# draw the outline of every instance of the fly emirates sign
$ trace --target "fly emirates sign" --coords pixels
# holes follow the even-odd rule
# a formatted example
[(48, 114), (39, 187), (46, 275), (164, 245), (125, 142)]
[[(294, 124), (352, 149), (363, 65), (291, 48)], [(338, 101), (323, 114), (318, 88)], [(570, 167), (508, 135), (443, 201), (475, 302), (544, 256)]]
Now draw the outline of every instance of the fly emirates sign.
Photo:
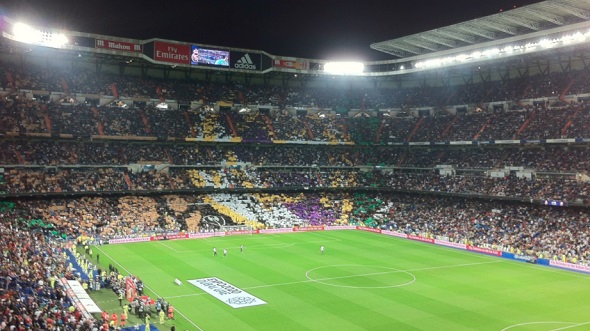
[(175, 44), (157, 41), (154, 44), (154, 60), (162, 62), (182, 64), (189, 64), (190, 54), (190, 45)]

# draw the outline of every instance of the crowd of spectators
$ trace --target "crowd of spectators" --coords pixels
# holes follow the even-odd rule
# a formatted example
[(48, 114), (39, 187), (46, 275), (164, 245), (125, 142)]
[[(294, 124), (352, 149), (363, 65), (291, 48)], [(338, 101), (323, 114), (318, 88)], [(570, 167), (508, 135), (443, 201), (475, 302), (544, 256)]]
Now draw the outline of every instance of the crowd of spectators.
[[(58, 279), (76, 279), (66, 259), (67, 240), (83, 234), (102, 239), (170, 233), (216, 231), (224, 225), (247, 225), (255, 229), (315, 225), (361, 225), (585, 265), (590, 264), (590, 220), (587, 206), (590, 202), (590, 186), (574, 176), (590, 171), (590, 150), (586, 144), (562, 145), (470, 147), (388, 147), (409, 142), (429, 142), (590, 138), (590, 106), (583, 99), (565, 103), (562, 96), (590, 93), (589, 69), (459, 85), (386, 88), (256, 86), (229, 82), (196, 82), (94, 73), (76, 69), (0, 66), (0, 85), (6, 93), (0, 99), (0, 194), (51, 193), (54, 198), (0, 201), (0, 245), (2, 264), (0, 271), (0, 330), (98, 330), (97, 320), (84, 317), (67, 296)], [(184, 105), (194, 101), (206, 106), (218, 102), (267, 106), (272, 112), (211, 111), (205, 107), (161, 110), (140, 102), (131, 108), (117, 102), (102, 106), (79, 103), (69, 96), (75, 94), (139, 100), (175, 100)], [(514, 105), (513, 109), (489, 109), (452, 113), (443, 110), (450, 105), (477, 105), (504, 101)], [(510, 166), (532, 169), (530, 179), (510, 173), (503, 177), (491, 177), (489, 171)], [(526, 200), (550, 200), (584, 203), (586, 207), (556, 208), (522, 202)], [(392, 116), (374, 117), (366, 114), (375, 109), (401, 109)], [(431, 169), (446, 164), (457, 170), (455, 175), (441, 175)], [(303, 115), (286, 111), (295, 107), (316, 109), (317, 113)], [(232, 188), (261, 189), (261, 193), (226, 193)], [(206, 143), (170, 142), (169, 138), (194, 138)], [(47, 102), (50, 92), (65, 96), (60, 102)], [(34, 225), (33, 219), (52, 225), (53, 232)], [(297, 193), (269, 193), (268, 189), (295, 189)], [(433, 108), (432, 112), (415, 114), (410, 108)], [(167, 165), (163, 171), (142, 168), (146, 165)], [(122, 279), (112, 272), (108, 283), (119, 284)], [(185, 194), (195, 189), (210, 189), (209, 194)], [(357, 117), (342, 116), (350, 109), (361, 110)], [(146, 191), (166, 191), (166, 195), (140, 195)], [(544, 100), (521, 105), (520, 99), (540, 99)], [(23, 90), (41, 93), (33, 98)], [(54, 197), (75, 192), (76, 197)], [(108, 195), (113, 192), (132, 195)]]
[(0, 244), (2, 252), (2, 268), (0, 268), (0, 312), (0, 330), (75, 330), (86, 331), (97, 330), (95, 320), (90, 317), (84, 317), (83, 313), (76, 308), (73, 301), (66, 295), (66, 291), (60, 282), (60, 278), (75, 279), (75, 275), (69, 267), (65, 256), (66, 242), (53, 238), (48, 238), (49, 235), (42, 230), (29, 225), (32, 210), (27, 208), (15, 208), (2, 204), (0, 214)]
[(110, 168), (75, 168), (49, 172), (45, 170), (19, 170), (13, 169), (4, 175), (6, 185), (4, 189), (8, 194), (55, 193), (99, 193), (157, 191), (168, 192), (178, 190), (188, 191), (196, 189), (232, 189), (236, 188), (255, 189), (337, 188), (348, 189), (374, 188), (400, 190), (421, 191), (519, 199), (555, 200), (579, 204), (590, 204), (590, 185), (586, 182), (577, 180), (575, 175), (549, 176), (532, 175), (528, 178), (509, 173), (502, 177), (494, 177), (485, 172), (463, 172), (452, 175), (443, 175), (433, 171), (414, 172), (386, 170), (368, 171), (360, 171), (356, 169), (335, 168), (281, 169), (172, 169), (167, 172), (147, 171), (136, 172), (130, 171), (120, 171)]
[(380, 86), (373, 88), (325, 88), (258, 86), (236, 82), (212, 82), (208, 83), (146, 77), (121, 76), (108, 73), (98, 73), (78, 68), (35, 67), (30, 65), (24, 68), (7, 64), (0, 67), (2, 73), (0, 83), (5, 87), (10, 87), (17, 90), (22, 89), (96, 95), (114, 95), (130, 98), (172, 99), (185, 102), (198, 100), (221, 101), (278, 106), (303, 107), (313, 106), (327, 108), (392, 108), (410, 105), (416, 107), (461, 104), (477, 104), (483, 102), (504, 101), (527, 98), (557, 97), (567, 92), (574, 94), (588, 93), (589, 89), (587, 82), (588, 70), (558, 72), (554, 71), (546, 74), (522, 76), (506, 80), (489, 81), (453, 86), (432, 86), (425, 84), (419, 87), (387, 89)]
[(3, 157), (0, 164), (8, 169), (29, 166), (55, 166), (70, 167), (79, 165), (108, 167), (121, 166), (138, 163), (147, 164), (165, 164), (175, 166), (214, 166), (219, 167), (229, 162), (247, 164), (259, 167), (277, 167), (286, 166), (309, 167), (361, 167), (372, 166), (414, 168), (433, 168), (439, 165), (450, 165), (457, 169), (491, 169), (509, 166), (527, 168), (539, 172), (577, 172), (590, 171), (590, 157), (588, 147), (584, 145), (508, 146), (470, 147), (411, 147), (324, 146), (320, 145), (301, 146), (271, 145), (262, 146), (242, 144), (206, 145), (186, 143), (182, 144), (139, 142), (107, 142), (37, 141), (5, 140), (0, 142), (0, 152)]
[[(0, 100), (0, 133), (64, 134), (79, 137), (100, 136), (200, 138), (222, 139), (240, 137), (245, 141), (268, 142), (272, 140), (369, 143), (380, 144), (432, 141), (448, 141), (582, 138), (587, 134), (589, 110), (583, 99), (564, 103), (561, 96), (571, 91), (578, 93), (590, 93), (584, 78), (588, 76), (587, 70), (570, 73), (552, 73), (505, 81), (438, 87), (427, 86), (395, 89), (337, 88), (260, 87), (233, 83), (208, 83), (94, 74), (55, 69), (0, 67), (0, 72), (6, 73), (1, 86), (15, 92)], [(213, 114), (200, 108), (162, 111), (144, 103), (132, 108), (102, 106), (97, 108), (93, 104), (63, 103), (46, 103), (46, 99), (34, 100), (19, 92), (24, 89), (60, 93), (67, 96), (73, 93), (83, 93), (94, 96), (145, 98), (149, 100), (173, 99), (186, 104), (192, 101), (213, 103), (222, 101), (246, 106), (250, 104), (284, 108), (302, 107), (337, 111), (329, 114), (321, 111), (316, 114), (301, 116), (281, 111), (262, 114), (239, 113), (231, 110), (225, 114)], [(510, 101), (518, 108), (512, 109), (450, 114), (443, 110), (445, 106), (466, 104), (480, 106), (483, 102)], [(349, 118), (338, 116), (340, 109), (402, 109), (396, 117), (377, 119), (371, 117)], [(407, 110), (413, 107), (429, 107), (435, 110), (427, 114), (410, 114)], [(514, 100), (524, 99), (552, 98), (526, 106)]]
[(298, 115), (287, 112), (274, 112), (266, 114), (229, 110), (222, 113), (207, 111), (200, 108), (181, 110), (160, 110), (151, 106), (127, 108), (105, 107), (94, 108), (83, 104), (46, 104), (20, 96), (14, 96), (0, 100), (0, 132), (10, 134), (45, 134), (64, 135), (77, 138), (103, 138), (122, 137), (129, 140), (141, 140), (147, 137), (163, 139), (172, 138), (179, 139), (194, 138), (219, 140), (238, 138), (245, 142), (269, 143), (276, 141), (328, 143), (332, 142), (382, 145), (412, 142), (479, 141), (525, 139), (529, 140), (575, 138), (588, 138), (585, 129), (589, 127), (590, 107), (585, 103), (560, 104), (553, 106), (544, 105), (525, 107), (514, 110), (477, 112), (462, 114), (425, 114), (418, 116), (402, 111), (394, 117), (343, 117), (339, 115), (322, 113)]
[(590, 260), (590, 247), (588, 243), (590, 232), (590, 218), (587, 209), (551, 207), (527, 204), (427, 195), (367, 192), (363, 193), (342, 192), (303, 193), (281, 193), (186, 195), (173, 195), (149, 197), (139, 196), (126, 197), (38, 200), (17, 203), (18, 208), (34, 218), (43, 218), (71, 236), (84, 232), (94, 237), (107, 239), (125, 236), (141, 236), (165, 233), (192, 232), (219, 230), (221, 225), (247, 224), (254, 228), (271, 228), (307, 225), (337, 225), (348, 224), (368, 226), (513, 252), (520, 252), (545, 258), (562, 260), (567, 262), (587, 264)]

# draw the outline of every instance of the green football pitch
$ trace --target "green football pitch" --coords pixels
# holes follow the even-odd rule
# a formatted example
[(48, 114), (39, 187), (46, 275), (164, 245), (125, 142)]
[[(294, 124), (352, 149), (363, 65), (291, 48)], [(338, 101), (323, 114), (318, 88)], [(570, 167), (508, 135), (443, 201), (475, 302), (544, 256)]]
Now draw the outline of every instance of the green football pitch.
[[(111, 263), (122, 272), (137, 275), (145, 282), (148, 296), (166, 298), (175, 308), (176, 330), (267, 330), (271, 331), (306, 330), (437, 330), (480, 330), (507, 331), (590, 330), (590, 275), (551, 268), (361, 231), (325, 231), (297, 233), (231, 236), (191, 240), (163, 241), (97, 247), (103, 264)], [(262, 305), (234, 308), (187, 281), (216, 277), (267, 303)], [(217, 247), (219, 254), (213, 257), (212, 247)], [(320, 253), (320, 245), (325, 245), (325, 254)], [(223, 248), (228, 250), (227, 258), (223, 256)], [(182, 285), (174, 284), (176, 278), (182, 281)], [(244, 252), (240, 254), (240, 244), (245, 246)]]

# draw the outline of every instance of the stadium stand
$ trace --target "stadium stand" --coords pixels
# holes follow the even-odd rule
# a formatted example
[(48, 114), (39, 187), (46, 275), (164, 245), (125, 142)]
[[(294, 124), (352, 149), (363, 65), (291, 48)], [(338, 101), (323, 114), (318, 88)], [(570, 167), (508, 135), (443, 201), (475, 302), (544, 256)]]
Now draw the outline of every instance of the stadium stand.
[[(19, 65), (10, 54), (1, 53), (0, 69), (0, 200), (0, 244), (3, 253), (0, 274), (0, 330), (97, 330), (102, 327), (99, 319), (83, 315), (69, 300), (59, 279), (82, 279), (72, 271), (64, 254), (76, 238), (87, 237), (98, 242), (124, 238), (219, 231), (224, 226), (246, 226), (249, 230), (321, 225), (359, 225), (589, 266), (590, 144), (589, 66), (493, 80), (440, 86), (354, 87), (299, 86), (145, 76), (98, 74), (83, 67)], [(114, 291), (123, 286), (116, 270), (101, 281)], [(161, 100), (174, 100), (185, 107), (163, 110), (156, 107)], [(100, 105), (93, 101), (100, 98), (110, 100)], [(545, 206), (556, 202), (564, 207)]]

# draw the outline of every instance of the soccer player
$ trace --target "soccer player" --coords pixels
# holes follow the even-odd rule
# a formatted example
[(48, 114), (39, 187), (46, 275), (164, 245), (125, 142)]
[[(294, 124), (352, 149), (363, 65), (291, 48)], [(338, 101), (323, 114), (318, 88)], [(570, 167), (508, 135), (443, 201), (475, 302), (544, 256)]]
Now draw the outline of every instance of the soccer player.
[(322, 245), (321, 244), (320, 251), (322, 255), (323, 255), (325, 251), (325, 247)]
[(227, 255), (227, 249), (224, 249), (223, 252), (224, 257), (228, 256)]
[(244, 247), (243, 243), (240, 247), (240, 252), (243, 253), (244, 251)]
[(215, 246), (213, 249), (213, 256), (217, 256), (217, 250)]

